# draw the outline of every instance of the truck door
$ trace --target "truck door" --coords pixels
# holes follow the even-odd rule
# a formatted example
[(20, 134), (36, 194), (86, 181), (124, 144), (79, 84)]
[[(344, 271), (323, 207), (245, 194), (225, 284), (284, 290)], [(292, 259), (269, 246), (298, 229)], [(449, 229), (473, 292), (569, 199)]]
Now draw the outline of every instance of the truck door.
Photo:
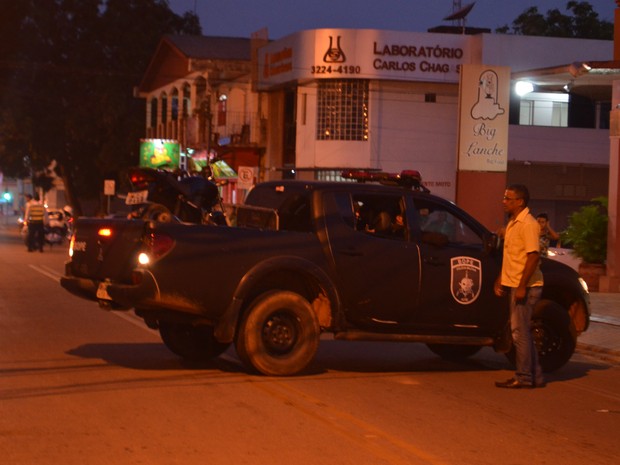
[(406, 210), (404, 196), (396, 194), (336, 192), (324, 192), (323, 197), (324, 217), (326, 222), (327, 242), (333, 261), (334, 271), (347, 312), (347, 319), (360, 325), (388, 325), (410, 320), (415, 311), (419, 289), (419, 253), (416, 244), (408, 240), (407, 220), (403, 214)]
[(503, 312), (505, 301), (496, 297), (493, 291), (493, 286), (501, 265), (498, 252), (490, 253), (484, 249), (484, 230), (478, 225), (474, 224), (454, 206), (431, 199), (416, 199), (415, 203), (419, 213), (421, 234), (420, 242), (421, 264), (421, 282), (420, 305), (417, 320), (422, 326), (452, 329), (457, 332), (474, 332), (495, 327), (507, 317)]

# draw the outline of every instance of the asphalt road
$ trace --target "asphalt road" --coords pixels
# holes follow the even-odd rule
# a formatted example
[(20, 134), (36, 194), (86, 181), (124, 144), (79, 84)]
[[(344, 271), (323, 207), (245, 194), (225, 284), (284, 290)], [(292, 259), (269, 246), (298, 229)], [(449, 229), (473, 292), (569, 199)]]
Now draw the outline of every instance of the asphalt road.
[(567, 366), (548, 377), (549, 383), (545, 389), (519, 391), (495, 389), (493, 381), (509, 378), (512, 373), (504, 357), (487, 348), (463, 365), (440, 360), (422, 345), (386, 343), (358, 343), (323, 340), (312, 368), (300, 377), (272, 378), (247, 374), (231, 348), (223, 356), (203, 366), (186, 365), (163, 346), (157, 333), (145, 327), (132, 313), (104, 312), (97, 305), (69, 295), (57, 284), (66, 256), (66, 247), (28, 254), (16, 235), (0, 232), (0, 454), (3, 465), (62, 464), (147, 464), (286, 465), (447, 464), (453, 465), (518, 464), (608, 465), (616, 462), (620, 427), (620, 368), (584, 354), (576, 354)]

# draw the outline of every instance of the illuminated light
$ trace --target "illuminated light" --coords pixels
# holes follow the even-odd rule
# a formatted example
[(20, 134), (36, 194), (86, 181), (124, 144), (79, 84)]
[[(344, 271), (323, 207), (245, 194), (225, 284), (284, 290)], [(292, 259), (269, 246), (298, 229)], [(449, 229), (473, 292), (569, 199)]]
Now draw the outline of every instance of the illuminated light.
[(98, 236), (103, 237), (111, 237), (112, 235), (112, 230), (109, 228), (100, 228), (98, 232)]
[(523, 96), (529, 93), (533, 92), (534, 88), (532, 83), (527, 81), (518, 81), (515, 85), (515, 91), (519, 96)]
[(166, 234), (156, 233), (152, 233), (146, 241), (145, 243), (146, 247), (142, 253), (138, 257), (139, 263), (145, 265), (157, 260), (168, 253), (174, 247), (174, 240)]
[(73, 257), (75, 240), (75, 236), (72, 236), (70, 241), (69, 248), (69, 257), (71, 258)]

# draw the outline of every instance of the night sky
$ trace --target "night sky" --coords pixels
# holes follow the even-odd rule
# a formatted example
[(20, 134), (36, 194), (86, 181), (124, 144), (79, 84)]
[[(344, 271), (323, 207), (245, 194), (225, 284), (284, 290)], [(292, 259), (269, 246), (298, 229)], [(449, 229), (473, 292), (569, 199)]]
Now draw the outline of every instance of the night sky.
[[(195, 10), (200, 19), (204, 35), (218, 36), (249, 37), (251, 33), (266, 27), (272, 40), (305, 29), (330, 28), (377, 29), (403, 31), (424, 32), (429, 28), (453, 23), (442, 19), (452, 13), (453, 0), (379, 0), (371, 2), (347, 0), (169, 0), (170, 7), (178, 14)], [(493, 32), (497, 27), (511, 24), (516, 17), (531, 6), (537, 6), (540, 13), (545, 15), (548, 10), (556, 8), (567, 15), (566, 5), (569, 0), (477, 0), (466, 21), (466, 26), (490, 28)], [(589, 2), (602, 20), (613, 22), (615, 0), (590, 0)], [(461, 7), (471, 4), (473, 0), (461, 0)]]

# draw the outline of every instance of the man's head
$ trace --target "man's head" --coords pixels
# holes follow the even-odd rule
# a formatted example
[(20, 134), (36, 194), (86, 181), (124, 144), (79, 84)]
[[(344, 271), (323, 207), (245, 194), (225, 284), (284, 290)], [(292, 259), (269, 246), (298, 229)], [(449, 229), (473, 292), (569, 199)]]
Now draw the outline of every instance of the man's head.
[(507, 187), (503, 199), (503, 206), (505, 212), (511, 215), (517, 214), (527, 206), (529, 202), (529, 192), (526, 186), (519, 184), (512, 184)]

